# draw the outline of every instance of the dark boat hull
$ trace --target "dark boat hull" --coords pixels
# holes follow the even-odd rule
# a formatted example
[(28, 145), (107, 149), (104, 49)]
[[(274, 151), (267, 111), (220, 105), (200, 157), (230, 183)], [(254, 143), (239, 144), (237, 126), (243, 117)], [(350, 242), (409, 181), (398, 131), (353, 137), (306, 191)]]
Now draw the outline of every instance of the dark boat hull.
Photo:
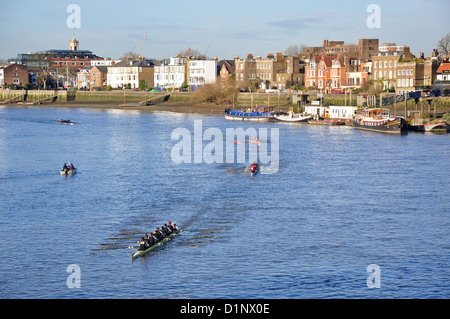
[(394, 121), (389, 121), (386, 123), (374, 126), (361, 124), (358, 121), (354, 120), (352, 122), (354, 127), (357, 129), (369, 131), (385, 133), (390, 134), (407, 134), (408, 132), (408, 125), (405, 120), (401, 118), (398, 118)]

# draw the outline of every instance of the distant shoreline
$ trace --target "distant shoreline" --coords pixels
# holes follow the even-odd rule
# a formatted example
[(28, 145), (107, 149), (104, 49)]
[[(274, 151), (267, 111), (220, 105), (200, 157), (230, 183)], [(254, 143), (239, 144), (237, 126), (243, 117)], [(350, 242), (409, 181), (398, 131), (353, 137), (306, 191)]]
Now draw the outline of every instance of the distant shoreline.
[(40, 108), (38, 107), (82, 108), (105, 109), (135, 110), (152, 112), (153, 111), (164, 111), (177, 113), (200, 114), (222, 114), (227, 106), (223, 106), (210, 103), (199, 103), (183, 101), (170, 102), (166, 102), (149, 105), (138, 105), (122, 106), (116, 102), (104, 102), (92, 101), (88, 102), (73, 101), (69, 102), (57, 102), (33, 105), (29, 104), (10, 103), (8, 104), (0, 104), (0, 106), (7, 107), (24, 108), (31, 107)]

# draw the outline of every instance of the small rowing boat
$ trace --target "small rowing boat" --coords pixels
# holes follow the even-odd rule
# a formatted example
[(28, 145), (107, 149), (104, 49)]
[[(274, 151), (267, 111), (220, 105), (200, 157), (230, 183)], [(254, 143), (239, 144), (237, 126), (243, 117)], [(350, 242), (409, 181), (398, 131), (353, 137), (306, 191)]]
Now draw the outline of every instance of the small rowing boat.
[(330, 126), (345, 125), (345, 121), (344, 120), (336, 119), (322, 119), (318, 120), (314, 119), (311, 119), (307, 121), (309, 124), (318, 125), (326, 125)]
[(76, 174), (77, 172), (77, 168), (72, 168), (74, 169), (70, 169), (60, 170), (61, 177), (62, 176), (72, 176)]
[(58, 125), (59, 124), (74, 125), (72, 124), (74, 123), (69, 120), (66, 120), (61, 119), (58, 121)]
[(165, 245), (163, 244), (171, 240), (175, 237), (179, 235), (179, 233), (183, 231), (181, 228), (180, 230), (176, 231), (175, 231), (160, 241), (146, 249), (147, 250), (138, 250), (134, 253), (132, 255), (132, 261), (133, 261), (137, 258), (143, 256), (148, 253), (159, 247)]

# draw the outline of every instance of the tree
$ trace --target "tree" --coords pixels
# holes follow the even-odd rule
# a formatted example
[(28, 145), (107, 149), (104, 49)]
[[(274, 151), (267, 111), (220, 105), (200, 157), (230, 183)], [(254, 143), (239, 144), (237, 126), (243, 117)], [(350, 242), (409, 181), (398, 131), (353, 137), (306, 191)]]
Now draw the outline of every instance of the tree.
[(449, 54), (450, 50), (450, 33), (447, 34), (447, 35), (440, 40), (439, 40), (437, 44), (438, 50), (440, 54), (445, 55)]
[(147, 81), (143, 79), (139, 81), (139, 88), (142, 92), (143, 91), (147, 89)]
[(182, 50), (178, 53), (183, 57), (191, 56), (196, 58), (197, 57), (201, 57), (202, 55), (200, 51), (196, 49), (194, 49), (188, 48), (190, 49)]
[(123, 53), (121, 57), (118, 59), (123, 60), (129, 60), (134, 61), (132, 60), (137, 60), (138, 56), (137, 56), (136, 52), (129, 51), (124, 53)]
[(303, 52), (305, 45), (303, 44), (299, 45), (293, 44), (294, 45), (289, 45), (284, 52), (284, 55), (290, 56), (294, 56), (298, 55), (303, 54)]

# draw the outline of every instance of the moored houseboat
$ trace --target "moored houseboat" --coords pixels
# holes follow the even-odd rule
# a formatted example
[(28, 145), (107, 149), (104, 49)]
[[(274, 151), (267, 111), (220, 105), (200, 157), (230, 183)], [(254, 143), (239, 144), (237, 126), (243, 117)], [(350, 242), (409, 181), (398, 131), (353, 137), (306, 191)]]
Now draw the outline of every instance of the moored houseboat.
[(352, 122), (354, 127), (358, 129), (391, 134), (407, 134), (408, 130), (408, 124), (406, 120), (401, 117), (397, 116), (389, 116), (389, 109), (373, 108), (368, 109), (363, 109), (361, 113), (357, 114)]
[(295, 123), (301, 122), (305, 122), (310, 119), (312, 119), (312, 116), (310, 115), (299, 113), (294, 113), (293, 108), (289, 108), (288, 114), (284, 113), (275, 114), (274, 118), (278, 121), (284, 122)]
[(246, 111), (237, 110), (225, 109), (224, 114), (226, 120), (238, 120), (259, 121), (270, 121), (274, 119), (274, 116), (278, 113), (273, 111), (273, 107), (256, 107)]

